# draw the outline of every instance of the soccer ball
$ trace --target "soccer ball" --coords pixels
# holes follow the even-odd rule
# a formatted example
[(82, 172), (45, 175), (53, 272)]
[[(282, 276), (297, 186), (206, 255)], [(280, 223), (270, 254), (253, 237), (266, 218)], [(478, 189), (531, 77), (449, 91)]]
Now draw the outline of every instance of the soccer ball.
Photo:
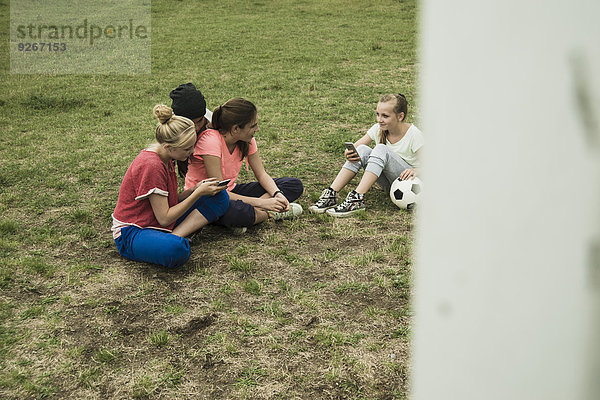
[(393, 203), (400, 208), (410, 210), (414, 208), (419, 199), (422, 188), (422, 181), (417, 177), (410, 180), (402, 180), (398, 178), (392, 183), (390, 191), (390, 197)]

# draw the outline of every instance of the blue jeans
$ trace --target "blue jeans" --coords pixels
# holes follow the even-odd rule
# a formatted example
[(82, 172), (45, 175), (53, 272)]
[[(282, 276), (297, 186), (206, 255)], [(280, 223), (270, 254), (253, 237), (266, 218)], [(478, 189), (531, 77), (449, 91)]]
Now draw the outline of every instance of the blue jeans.
[(389, 147), (384, 144), (379, 143), (374, 148), (364, 145), (359, 145), (357, 151), (361, 159), (360, 162), (352, 163), (347, 160), (343, 167), (356, 173), (362, 168), (378, 176), (377, 183), (387, 192), (389, 192), (393, 181), (399, 177), (400, 173), (406, 169), (412, 168), (408, 163), (397, 154), (391, 151)]
[[(186, 263), (191, 255), (190, 245), (188, 239), (160, 230), (149, 228), (140, 228), (133, 226), (128, 226), (121, 229), (121, 234), (115, 241), (116, 247), (121, 255), (131, 260), (158, 264), (170, 268), (178, 267)], [(227, 211), (229, 203), (229, 196), (225, 190), (214, 196), (202, 196), (177, 220), (175, 226), (181, 223), (193, 210), (198, 210), (209, 222), (214, 222)]]

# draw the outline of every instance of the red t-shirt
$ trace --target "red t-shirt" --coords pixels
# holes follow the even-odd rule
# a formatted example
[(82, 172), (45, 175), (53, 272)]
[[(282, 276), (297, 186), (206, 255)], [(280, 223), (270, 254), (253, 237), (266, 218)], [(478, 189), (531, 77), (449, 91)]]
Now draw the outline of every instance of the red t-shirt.
[[(223, 136), (218, 130), (209, 129), (201, 133), (195, 145), (194, 152), (190, 159), (185, 181), (185, 188), (187, 189), (192, 187), (197, 183), (208, 177), (202, 156), (207, 155), (215, 156), (221, 158), (221, 170), (223, 179), (232, 179), (228, 185), (228, 190), (232, 190), (235, 186), (235, 182), (239, 174), (243, 162), (240, 149), (236, 146), (232, 153), (229, 152)], [(257, 150), (256, 140), (252, 138), (249, 148), (249, 155), (254, 154)]]
[(161, 226), (156, 219), (148, 197), (152, 194), (157, 194), (168, 197), (169, 208), (174, 206), (178, 203), (177, 180), (172, 160), (167, 166), (156, 152), (146, 150), (142, 150), (138, 156), (134, 159), (124, 176), (120, 189), (117, 204), (113, 214), (113, 238), (120, 237), (120, 231), (122, 227), (131, 225), (143, 228), (151, 228), (163, 230), (170, 232), (174, 228), (174, 223), (168, 226)]

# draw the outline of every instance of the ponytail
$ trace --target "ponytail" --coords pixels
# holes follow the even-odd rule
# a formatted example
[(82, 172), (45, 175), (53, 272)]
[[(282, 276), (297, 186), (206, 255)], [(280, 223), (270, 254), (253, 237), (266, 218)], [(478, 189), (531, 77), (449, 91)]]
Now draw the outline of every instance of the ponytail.
[(179, 176), (182, 178), (185, 178), (188, 170), (188, 165), (189, 159), (183, 160), (185, 161), (176, 160), (177, 167)]

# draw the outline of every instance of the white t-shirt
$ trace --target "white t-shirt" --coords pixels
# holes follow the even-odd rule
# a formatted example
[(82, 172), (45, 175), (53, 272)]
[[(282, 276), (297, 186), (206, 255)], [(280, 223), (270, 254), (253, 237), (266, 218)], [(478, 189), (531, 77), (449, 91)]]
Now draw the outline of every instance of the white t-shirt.
[[(401, 157), (410, 165), (414, 168), (418, 168), (420, 165), (416, 152), (424, 145), (424, 138), (423, 134), (415, 125), (411, 124), (411, 125), (402, 139), (392, 145), (386, 138), (386, 145), (395, 153)], [(375, 143), (380, 143), (380, 138), (381, 132), (378, 122), (369, 129), (367, 133)]]

